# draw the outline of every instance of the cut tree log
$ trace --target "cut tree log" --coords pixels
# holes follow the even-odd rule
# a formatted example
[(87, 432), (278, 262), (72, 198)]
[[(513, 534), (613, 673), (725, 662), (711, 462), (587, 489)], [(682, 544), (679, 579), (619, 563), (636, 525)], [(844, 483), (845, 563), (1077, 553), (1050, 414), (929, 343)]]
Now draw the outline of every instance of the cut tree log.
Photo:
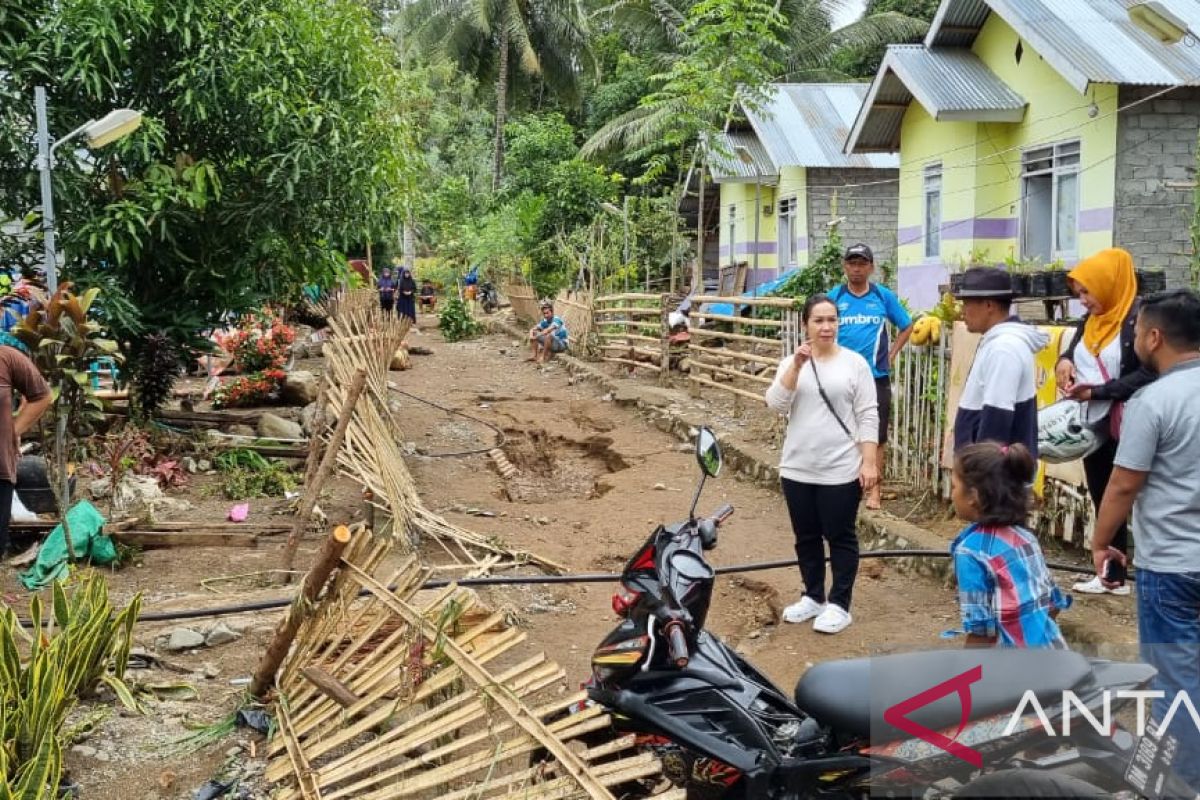
[(351, 531), (345, 526), (338, 526), (331, 532), (313, 566), (306, 575), (296, 602), (291, 605), (286, 616), (279, 626), (253, 677), (250, 687), (251, 696), (261, 698), (273, 686), (278, 669), (290, 649), (297, 632), (306, 617), (316, 606), (316, 602), (351, 538)]
[(300, 670), (301, 675), (320, 690), (323, 694), (344, 708), (348, 708), (360, 702), (361, 698), (356, 695), (346, 686), (320, 667), (314, 666), (309, 666)]

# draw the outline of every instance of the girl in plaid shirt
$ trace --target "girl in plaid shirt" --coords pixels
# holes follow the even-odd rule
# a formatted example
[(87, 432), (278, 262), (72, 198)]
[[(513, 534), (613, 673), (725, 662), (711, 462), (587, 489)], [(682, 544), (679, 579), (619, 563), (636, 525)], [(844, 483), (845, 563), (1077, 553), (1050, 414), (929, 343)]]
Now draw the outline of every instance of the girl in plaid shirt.
[(1031, 502), (1031, 488), (1037, 465), (1028, 450), (1021, 444), (1004, 446), (990, 441), (964, 447), (957, 453), (952, 478), (951, 498), (958, 516), (969, 523), (951, 545), (964, 630), (967, 635), (967, 646), (986, 646), (1066, 648), (1066, 644), (1055, 620), (1060, 610), (1069, 607), (1070, 599), (1053, 583), (1037, 539), (1025, 526)]

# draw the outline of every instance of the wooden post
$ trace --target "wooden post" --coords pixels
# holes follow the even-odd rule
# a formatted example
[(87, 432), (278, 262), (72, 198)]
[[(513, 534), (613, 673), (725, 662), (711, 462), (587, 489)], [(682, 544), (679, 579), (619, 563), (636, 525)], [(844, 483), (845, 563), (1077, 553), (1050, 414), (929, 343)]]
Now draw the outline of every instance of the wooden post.
[(695, 261), (693, 266), (692, 289), (693, 294), (704, 294), (703, 273), (703, 256), (705, 244), (705, 222), (704, 217), (706, 160), (701, 155), (699, 174), (698, 209), (698, 214)]
[(345, 526), (337, 526), (326, 541), (318, 559), (306, 576), (297, 602), (289, 608), (287, 615), (278, 627), (253, 677), (250, 688), (251, 697), (262, 698), (274, 683), (276, 674), (310, 608), (315, 603), (351, 538), (350, 530)]
[(312, 481), (305, 484), (303, 496), (284, 550), (283, 566), (285, 583), (290, 583), (290, 576), (300, 539), (308, 525), (320, 495), (320, 488), (329, 478), (336, 464), (337, 457), (356, 404), (365, 386), (367, 375), (365, 370), (359, 369), (355, 374), (348, 391), (335, 428)]
[(659, 383), (664, 384), (668, 383), (670, 360), (670, 330), (669, 319), (670, 295), (664, 293), (660, 298), (660, 321), (662, 342), (661, 343), (661, 368), (659, 374)]

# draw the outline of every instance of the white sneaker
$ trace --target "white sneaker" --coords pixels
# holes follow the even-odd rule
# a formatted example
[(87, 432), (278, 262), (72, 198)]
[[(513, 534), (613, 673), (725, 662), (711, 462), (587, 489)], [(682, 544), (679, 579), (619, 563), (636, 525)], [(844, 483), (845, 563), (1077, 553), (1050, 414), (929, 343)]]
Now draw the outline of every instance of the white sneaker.
[(800, 601), (785, 608), (782, 614), (782, 618), (784, 622), (793, 624), (802, 623), (820, 616), (825, 610), (827, 606), (817, 602), (806, 595), (802, 597)]
[(815, 631), (828, 634), (836, 634), (847, 628), (852, 622), (852, 616), (845, 610), (835, 604), (829, 603), (814, 622), (813, 627)]
[(1090, 580), (1073, 584), (1072, 591), (1085, 594), (1110, 594), (1118, 596), (1128, 596), (1131, 591), (1127, 583), (1112, 589), (1104, 586), (1099, 576), (1095, 576)]

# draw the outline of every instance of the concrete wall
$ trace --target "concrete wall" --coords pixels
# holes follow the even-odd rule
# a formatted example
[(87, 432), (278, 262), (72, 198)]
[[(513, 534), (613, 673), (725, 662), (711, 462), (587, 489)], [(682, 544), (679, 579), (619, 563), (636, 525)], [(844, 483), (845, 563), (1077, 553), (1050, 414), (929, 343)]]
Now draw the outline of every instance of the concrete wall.
[[(1115, 86), (1095, 85), (1085, 95), (1069, 84), (998, 15), (992, 13), (972, 49), (1002, 80), (1029, 102), (1023, 121), (1015, 124), (936, 121), (915, 101), (910, 105), (902, 126), (900, 200), (897, 241), (899, 290), (915, 309), (927, 309), (938, 301), (937, 287), (947, 281), (948, 273), (974, 261), (1002, 262), (1007, 258), (1021, 258), (1019, 235), (1021, 223), (1021, 158), (1025, 149), (1074, 140), (1080, 140), (1080, 200), (1076, 224), (1077, 245), (1074, 251), (1054, 254), (1066, 265), (1112, 244), (1118, 92)], [(939, 254), (928, 259), (924, 252), (924, 167), (940, 162), (943, 166), (941, 245)], [(1089, 113), (1093, 101), (1098, 112)]]
[[(1194, 212), (1194, 190), (1189, 188), (1170, 188), (1167, 182), (1189, 182), (1195, 180), (1197, 135), (1200, 128), (1200, 88), (1176, 89), (1162, 97), (1142, 103), (1121, 113), (1118, 124), (1115, 217), (1115, 244), (1130, 251), (1138, 268), (1166, 270), (1170, 287), (1185, 285), (1189, 282), (1192, 251), (1190, 228)], [(1122, 87), (1119, 102), (1123, 107), (1161, 91), (1156, 87)]]
[(845, 245), (861, 242), (872, 247), (877, 266), (895, 259), (897, 231), (898, 189), (898, 170), (809, 168), (808, 173), (808, 201), (807, 206), (809, 253), (815, 256), (828, 240), (828, 223), (836, 216), (846, 218), (839, 228)]

